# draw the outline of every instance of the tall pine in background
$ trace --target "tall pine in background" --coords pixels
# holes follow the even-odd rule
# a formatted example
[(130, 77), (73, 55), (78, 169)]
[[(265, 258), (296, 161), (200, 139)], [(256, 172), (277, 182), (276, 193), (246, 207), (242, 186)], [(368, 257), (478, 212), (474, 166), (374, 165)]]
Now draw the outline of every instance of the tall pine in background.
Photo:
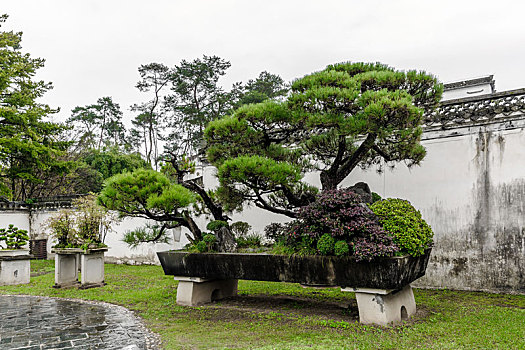
[[(63, 126), (50, 121), (46, 118), (57, 111), (46, 105), (37, 101), (45, 92), (52, 88), (51, 84), (33, 79), (38, 69), (44, 66), (44, 60), (39, 58), (32, 58), (29, 54), (21, 52), (21, 32), (5, 31), (0, 31), (0, 183), (0, 196), (5, 199), (20, 200), (25, 200), (36, 195), (45, 178), (51, 174), (58, 174), (67, 172), (69, 168), (69, 163), (60, 160), (66, 145), (55, 138), (63, 131)], [(8, 15), (1, 15), (0, 20), (0, 25), (6, 21)]]

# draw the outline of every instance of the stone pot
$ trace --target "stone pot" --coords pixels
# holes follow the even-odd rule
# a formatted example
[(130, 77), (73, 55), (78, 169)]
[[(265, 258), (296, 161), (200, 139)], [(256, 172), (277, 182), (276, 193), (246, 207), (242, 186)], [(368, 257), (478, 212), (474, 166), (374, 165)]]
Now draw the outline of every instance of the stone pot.
[(316, 286), (324, 285), (329, 286), (354, 287), (388, 289), (399, 289), (424, 275), (427, 266), (430, 253), (430, 248), (420, 257), (403, 256), (397, 257), (377, 258), (370, 262), (365, 261), (357, 262), (351, 257), (317, 256), (290, 256), (266, 254), (236, 253), (192, 253), (181, 251), (166, 251), (157, 253), (165, 274), (184, 277), (197, 277), (209, 279), (237, 279), (290, 282)]
[(377, 258), (370, 262), (364, 261), (357, 262), (351, 257), (315, 256), (289, 256), (265, 254), (221, 253), (192, 253), (181, 251), (157, 252), (159, 259), (166, 275), (173, 275), (179, 282), (177, 294), (177, 302), (182, 305), (197, 305), (237, 294), (237, 279), (299, 283), (306, 286), (339, 286), (344, 291), (356, 292), (361, 322), (385, 325), (406, 319), (415, 313), (416, 307), (410, 283), (424, 276), (431, 250), (429, 249), (420, 257), (405, 256), (397, 257)]
[(30, 250), (28, 249), (0, 249), (0, 258), (5, 257), (24, 256), (29, 256)]
[(0, 252), (0, 285), (9, 285), (28, 284), (30, 281), (30, 260), (31, 256), (29, 253), (29, 249), (2, 249)]

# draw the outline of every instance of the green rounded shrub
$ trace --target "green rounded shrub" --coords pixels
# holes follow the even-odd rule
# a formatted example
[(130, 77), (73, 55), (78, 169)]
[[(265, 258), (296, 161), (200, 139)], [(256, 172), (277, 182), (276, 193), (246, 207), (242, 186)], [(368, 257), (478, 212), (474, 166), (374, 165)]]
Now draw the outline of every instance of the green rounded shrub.
[(202, 241), (200, 241), (195, 244), (195, 249), (196, 247), (197, 251), (202, 253), (207, 251), (208, 250), (208, 246), (207, 246), (206, 242)]
[(212, 244), (215, 243), (216, 239), (215, 235), (211, 234), (205, 234), (203, 237), (203, 241), (208, 244)]
[(373, 192), (371, 193), (372, 197), (372, 203), (374, 203), (378, 201), (382, 200), (382, 197), (378, 194), (375, 192)]
[(214, 250), (214, 245), (217, 239), (215, 235), (210, 233), (203, 235), (203, 241), (206, 245), (208, 253)]
[(317, 242), (317, 248), (321, 255), (330, 255), (334, 252), (335, 240), (330, 234), (326, 233), (321, 236)]
[(349, 254), (349, 246), (347, 242), (345, 241), (340, 240), (336, 242), (334, 246), (334, 254), (337, 256), (344, 256)]
[(373, 212), (377, 215), (384, 230), (392, 234), (397, 245), (402, 253), (406, 253), (415, 256), (420, 256), (424, 254), (425, 249), (430, 247), (432, 243), (433, 233), (429, 225), (421, 218), (421, 213), (412, 206), (408, 200), (389, 198), (373, 203), (370, 207)]

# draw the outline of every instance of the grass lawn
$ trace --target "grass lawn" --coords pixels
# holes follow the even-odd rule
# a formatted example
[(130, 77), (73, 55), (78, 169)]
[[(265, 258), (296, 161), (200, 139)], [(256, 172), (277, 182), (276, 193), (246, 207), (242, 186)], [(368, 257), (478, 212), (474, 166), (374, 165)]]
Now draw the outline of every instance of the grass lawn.
[(404, 325), (388, 328), (359, 324), (355, 299), (353, 293), (343, 293), (336, 289), (306, 289), (296, 284), (247, 281), (239, 281), (239, 297), (199, 307), (184, 307), (176, 305), (175, 300), (177, 284), (170, 276), (165, 276), (160, 266), (144, 266), (106, 265), (106, 281), (108, 285), (104, 287), (84, 290), (50, 288), (54, 284), (53, 261), (31, 261), (33, 276), (29, 285), (0, 287), (0, 294), (21, 294), (99, 300), (124, 306), (137, 312), (151, 330), (161, 335), (164, 349), (254, 348), (261, 349), (491, 349), (525, 349), (525, 296), (500, 295), (474, 292), (457, 292), (445, 290), (414, 290), (419, 313)]

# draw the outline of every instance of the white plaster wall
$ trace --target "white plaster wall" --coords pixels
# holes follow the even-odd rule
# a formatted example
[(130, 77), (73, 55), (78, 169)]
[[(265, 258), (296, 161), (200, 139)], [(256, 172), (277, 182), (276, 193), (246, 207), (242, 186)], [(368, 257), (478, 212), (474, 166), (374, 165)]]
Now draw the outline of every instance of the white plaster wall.
[(7, 228), (9, 224), (13, 224), (16, 228), (27, 230), (29, 233), (30, 228), (28, 212), (24, 210), (10, 210), (6, 211), (0, 211), (0, 228)]
[[(173, 230), (171, 230), (170, 235), (172, 238), (171, 243), (167, 244), (163, 243), (148, 243), (142, 244), (135, 248), (131, 248), (124, 242), (122, 240), (126, 231), (130, 231), (136, 229), (145, 225), (149, 222), (153, 223), (152, 221), (141, 218), (127, 218), (113, 226), (113, 231), (107, 234), (105, 242), (110, 248), (106, 255), (107, 261), (111, 262), (135, 264), (146, 263), (151, 263), (158, 264), (160, 263), (156, 254), (156, 252), (170, 250), (178, 248), (175, 241), (173, 239)], [(174, 230), (180, 232), (180, 229)]]

